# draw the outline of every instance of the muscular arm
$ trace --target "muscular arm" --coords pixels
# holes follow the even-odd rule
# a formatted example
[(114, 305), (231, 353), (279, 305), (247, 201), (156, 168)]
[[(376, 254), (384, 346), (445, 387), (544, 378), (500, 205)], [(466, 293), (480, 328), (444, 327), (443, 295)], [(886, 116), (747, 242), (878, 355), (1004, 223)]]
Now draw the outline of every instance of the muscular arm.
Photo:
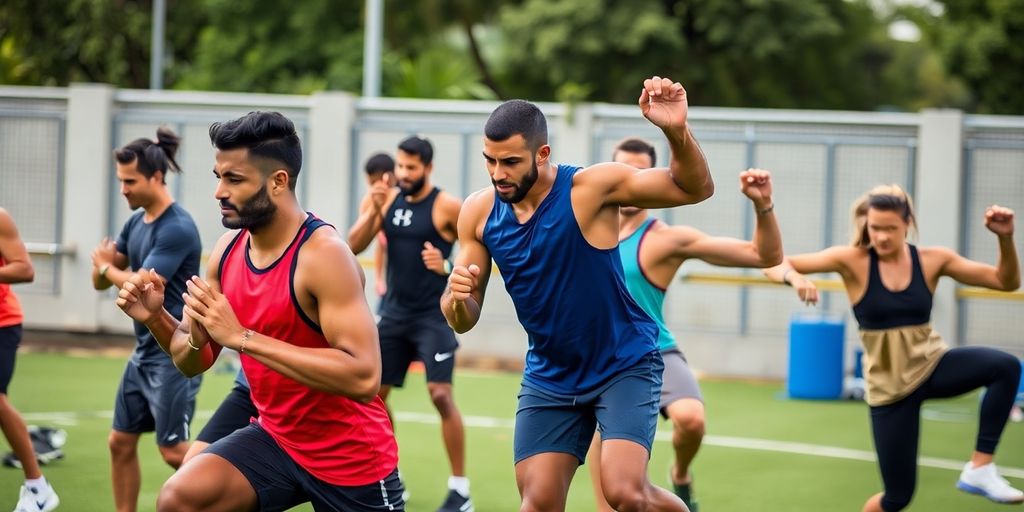
[[(460, 248), (451, 276), (440, 301), (440, 307), (449, 324), (456, 333), (468, 332), (478, 322), (491, 269), (491, 258), (488, 250), (481, 240), (483, 219), (493, 197), (487, 189), (471, 195), (462, 207), (458, 220), (458, 241)], [(470, 270), (472, 265), (479, 271), (475, 276)], [(469, 286), (470, 291), (466, 292), (465, 286)], [(457, 290), (453, 292), (453, 283)]]
[(941, 268), (940, 275), (946, 275), (966, 285), (984, 287), (1004, 291), (1012, 291), (1020, 288), (1020, 270), (1016, 250), (1011, 236), (999, 236), (999, 252), (995, 266), (968, 259), (948, 249), (942, 248), (933, 248), (929, 250), (938, 252), (944, 257), (944, 263)]
[(20, 237), (16, 226), (12, 218), (6, 210), (0, 208), (0, 256), (5, 262), (0, 268), (0, 284), (26, 283), (34, 281), (34, 270), (26, 248)]
[[(377, 330), (373, 316), (363, 294), (361, 271), (354, 256), (333, 231), (323, 230), (308, 241), (300, 252), (295, 286), (306, 288), (315, 301), (319, 322), (330, 348), (313, 348), (301, 347), (257, 333), (245, 344), (245, 353), (284, 375), (314, 389), (351, 398), (365, 403), (373, 400), (378, 391), (381, 374), (381, 362)], [(240, 344), (240, 332), (230, 335), (237, 339), (219, 340), (230, 347)]]
[[(147, 323), (147, 325), (165, 351), (169, 353), (175, 364), (182, 373), (190, 377), (203, 373), (213, 365), (222, 349), (222, 345), (214, 341), (206, 330), (196, 321), (185, 314), (180, 322), (163, 308), (157, 329)], [(212, 288), (220, 292), (219, 271), (220, 262), (229, 243), (237, 235), (237, 231), (230, 231), (223, 234), (216, 243), (208, 259), (207, 266), (206, 280)], [(192, 346), (199, 347), (196, 351)]]

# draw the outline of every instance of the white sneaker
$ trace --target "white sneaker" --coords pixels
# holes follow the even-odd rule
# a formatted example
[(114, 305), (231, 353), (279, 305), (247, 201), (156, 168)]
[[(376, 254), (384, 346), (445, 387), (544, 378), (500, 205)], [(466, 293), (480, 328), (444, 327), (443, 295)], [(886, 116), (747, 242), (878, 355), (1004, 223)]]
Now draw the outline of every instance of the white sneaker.
[(27, 485), (22, 485), (20, 491), (20, 497), (14, 512), (48, 512), (56, 509), (60, 502), (59, 498), (51, 486), (47, 483), (42, 489), (30, 489)]
[(960, 490), (985, 497), (995, 502), (1016, 504), (1024, 502), (1024, 492), (1012, 487), (1007, 480), (1000, 476), (994, 462), (973, 469), (969, 461), (965, 466), (956, 485)]

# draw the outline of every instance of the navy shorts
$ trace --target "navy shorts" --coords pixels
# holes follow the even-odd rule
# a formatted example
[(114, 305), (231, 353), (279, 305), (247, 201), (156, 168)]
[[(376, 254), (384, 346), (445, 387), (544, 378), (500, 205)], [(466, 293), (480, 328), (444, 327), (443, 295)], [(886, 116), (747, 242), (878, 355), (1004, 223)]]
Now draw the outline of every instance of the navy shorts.
[(427, 382), (451, 383), (455, 364), (455, 352), (459, 345), (452, 330), (443, 316), (438, 313), (423, 316), (398, 319), (383, 317), (378, 324), (382, 361), (382, 384), (399, 387), (403, 385), (408, 368), (412, 361), (419, 360), (424, 364)]
[(640, 444), (650, 453), (656, 430), (663, 366), (660, 353), (652, 352), (593, 391), (579, 395), (564, 395), (544, 390), (524, 382), (520, 392), (514, 432), (514, 459), (516, 463), (536, 454), (553, 452), (573, 454), (582, 465), (598, 424), (602, 440), (623, 439)]
[(249, 388), (236, 384), (223, 401), (197, 436), (195, 440), (207, 443), (212, 443), (249, 424), (253, 418), (258, 417), (258, 412), (252, 401)]
[(250, 483), (258, 498), (258, 509), (263, 512), (284, 511), (300, 504), (310, 502), (316, 511), (404, 511), (403, 488), (396, 469), (383, 480), (364, 486), (339, 486), (327, 483), (312, 475), (293, 460), (258, 423), (252, 423), (209, 446), (202, 452), (220, 456), (238, 469)]
[(113, 429), (120, 432), (133, 433), (155, 432), (157, 444), (163, 446), (172, 446), (189, 440), (191, 423), (194, 414), (196, 397), (201, 381), (201, 376), (186, 378), (167, 358), (166, 362), (152, 362), (140, 363), (130, 360), (126, 366), (115, 399)]
[(16, 353), (22, 337), (22, 324), (10, 326), (0, 328), (0, 394), (7, 394), (9, 384), (13, 376), (15, 365)]

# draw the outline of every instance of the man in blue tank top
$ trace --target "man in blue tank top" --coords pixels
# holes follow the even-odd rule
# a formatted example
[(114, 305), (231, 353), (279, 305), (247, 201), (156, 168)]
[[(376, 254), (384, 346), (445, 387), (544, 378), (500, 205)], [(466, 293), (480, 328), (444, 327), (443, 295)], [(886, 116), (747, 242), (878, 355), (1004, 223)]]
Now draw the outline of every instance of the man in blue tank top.
[[(697, 507), (691, 491), (692, 476), (688, 470), (700, 446), (705, 430), (705, 417), (703, 400), (698, 383), (664, 318), (663, 307), (666, 291), (681, 265), (688, 259), (696, 259), (719, 266), (764, 268), (780, 263), (783, 255), (780, 231), (774, 215), (770, 172), (752, 168), (740, 174), (740, 190), (751, 202), (757, 219), (752, 241), (710, 236), (690, 226), (669, 226), (650, 216), (646, 209), (624, 206), (620, 208), (619, 251), (628, 290), (643, 310), (649, 314), (659, 326), (658, 344), (665, 366), (659, 404), (662, 415), (671, 421), (673, 430), (674, 463), (669, 476), (674, 492), (695, 512)], [(642, 169), (654, 167), (656, 159), (654, 147), (641, 139), (631, 138), (618, 143), (612, 160)], [(610, 511), (601, 491), (600, 439), (596, 435), (589, 455), (591, 475), (599, 511)]]
[(440, 308), (456, 332), (466, 332), (478, 322), (493, 259), (500, 271), (529, 342), (514, 435), (515, 470), (524, 510), (564, 510), (571, 478), (584, 458), (596, 425), (601, 427), (606, 473), (603, 481), (606, 499), (618, 510), (686, 511), (686, 505), (675, 495), (649, 483), (647, 465), (655, 430), (663, 364), (656, 345), (657, 326), (628, 293), (617, 249), (619, 205), (661, 208), (697, 203), (711, 196), (714, 188), (705, 157), (687, 126), (688, 103), (683, 86), (666, 78), (645, 79), (639, 102), (643, 115), (664, 132), (673, 155), (668, 167), (643, 171), (620, 163), (604, 163), (585, 168), (552, 163), (545, 116), (535, 105), (519, 99), (499, 104), (486, 122), (483, 155), (494, 188), (478, 191), (465, 200), (458, 224), (461, 248)]
[(437, 512), (472, 512), (472, 503), (469, 496), (469, 482), (465, 472), (465, 439), (462, 418), (453, 398), (452, 381), (458, 342), (437, 307), (451, 267), (448, 259), (457, 234), (456, 227), (461, 206), (460, 200), (431, 185), (433, 147), (428, 140), (413, 135), (400, 142), (393, 174), (399, 187), (392, 187), (384, 180), (373, 183), (361, 203), (359, 216), (348, 234), (349, 245), (356, 254), (361, 253), (380, 232), (386, 234), (386, 289), (379, 308), (380, 321), (378, 325), (382, 360), (382, 379), (379, 395), (386, 401), (392, 386), (402, 387), (410, 362), (417, 359), (424, 364), (429, 395), (441, 418), (441, 430), (451, 469), (447, 497)]

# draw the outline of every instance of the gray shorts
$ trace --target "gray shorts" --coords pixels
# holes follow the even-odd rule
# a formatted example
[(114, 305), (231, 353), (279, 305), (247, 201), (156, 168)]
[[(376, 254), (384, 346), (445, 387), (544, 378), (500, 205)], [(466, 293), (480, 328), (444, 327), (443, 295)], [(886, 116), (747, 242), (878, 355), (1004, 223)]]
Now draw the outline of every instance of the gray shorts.
[(189, 440), (189, 429), (195, 408), (195, 401), (201, 381), (201, 376), (187, 378), (168, 360), (164, 362), (141, 364), (130, 360), (126, 366), (116, 397), (114, 410), (113, 429), (122, 432), (138, 434), (155, 431), (157, 444), (163, 446), (172, 446)]
[(661, 390), (659, 407), (662, 415), (667, 418), (666, 407), (670, 404), (681, 399), (694, 399), (703, 402), (703, 398), (696, 378), (679, 348), (672, 348), (661, 352), (664, 363), (663, 382)]

